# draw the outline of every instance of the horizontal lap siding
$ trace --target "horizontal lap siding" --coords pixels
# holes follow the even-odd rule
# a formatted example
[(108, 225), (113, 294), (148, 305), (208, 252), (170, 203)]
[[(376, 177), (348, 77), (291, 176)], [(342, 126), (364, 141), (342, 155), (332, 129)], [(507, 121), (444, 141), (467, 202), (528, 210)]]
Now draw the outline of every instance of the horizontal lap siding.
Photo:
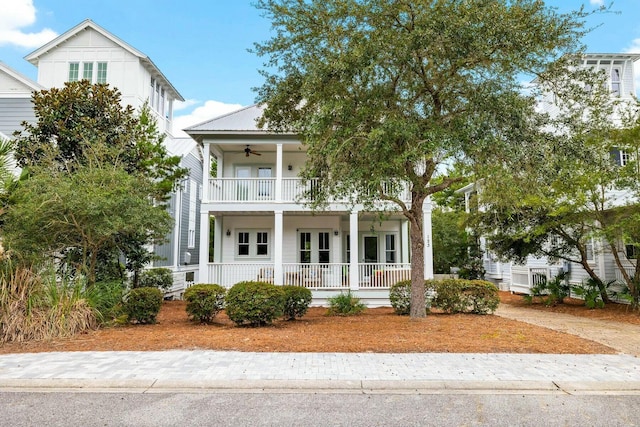
[(14, 131), (23, 129), (22, 122), (26, 121), (30, 123), (35, 123), (35, 117), (33, 109), (33, 105), (30, 98), (0, 98), (0, 132), (11, 138)]

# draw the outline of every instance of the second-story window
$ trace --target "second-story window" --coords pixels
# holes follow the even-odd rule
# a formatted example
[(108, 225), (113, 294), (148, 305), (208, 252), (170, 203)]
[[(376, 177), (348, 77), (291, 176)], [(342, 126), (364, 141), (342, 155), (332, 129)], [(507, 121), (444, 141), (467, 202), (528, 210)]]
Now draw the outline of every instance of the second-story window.
[(89, 62), (85, 62), (84, 64), (83, 62), (83, 71), (82, 78), (91, 82), (93, 81), (93, 63)]
[(150, 83), (150, 88), (149, 101), (149, 105), (152, 109), (154, 107), (155, 101), (155, 87), (156, 83), (154, 78), (152, 77), (151, 76)]
[(107, 63), (105, 62), (98, 62), (97, 65), (97, 74), (96, 83), (100, 83), (103, 84), (107, 82)]
[(79, 80), (79, 63), (77, 62), (70, 62), (69, 65), (68, 81), (71, 82), (75, 82)]
[(614, 95), (619, 96), (621, 95), (621, 78), (620, 69), (618, 68), (612, 68), (611, 71), (611, 90)]

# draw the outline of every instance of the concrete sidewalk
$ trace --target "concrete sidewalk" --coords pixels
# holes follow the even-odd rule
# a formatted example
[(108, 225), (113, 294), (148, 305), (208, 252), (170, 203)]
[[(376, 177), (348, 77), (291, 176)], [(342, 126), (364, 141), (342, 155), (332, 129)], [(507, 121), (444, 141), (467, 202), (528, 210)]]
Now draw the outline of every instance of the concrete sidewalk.
[(522, 354), (453, 354), (431, 353), (390, 354), (356, 353), (255, 353), (204, 351), (139, 352), (79, 352), (1, 355), (0, 360), (0, 391), (27, 390), (31, 391), (64, 390), (151, 392), (184, 391), (195, 392), (208, 391), (276, 392), (333, 391), (357, 393), (394, 392), (429, 393), (548, 393), (591, 394), (640, 394), (640, 359), (629, 355), (544, 355)]

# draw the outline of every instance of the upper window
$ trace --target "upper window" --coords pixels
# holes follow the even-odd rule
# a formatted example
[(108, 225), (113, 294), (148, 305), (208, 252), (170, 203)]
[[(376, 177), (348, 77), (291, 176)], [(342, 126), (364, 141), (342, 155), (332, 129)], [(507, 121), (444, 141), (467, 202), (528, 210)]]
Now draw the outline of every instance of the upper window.
[(83, 63), (83, 74), (82, 78), (91, 82), (93, 81), (93, 63), (89, 62), (87, 63)]
[(70, 82), (74, 82), (79, 80), (79, 63), (77, 62), (72, 62), (70, 63), (69, 64), (69, 68), (68, 81)]
[(612, 68), (611, 71), (611, 89), (612, 93), (618, 96), (620, 96), (621, 92), (621, 76), (620, 69), (618, 68)]
[(97, 74), (96, 83), (101, 83), (103, 84), (107, 82), (107, 63), (105, 62), (98, 62), (97, 65)]

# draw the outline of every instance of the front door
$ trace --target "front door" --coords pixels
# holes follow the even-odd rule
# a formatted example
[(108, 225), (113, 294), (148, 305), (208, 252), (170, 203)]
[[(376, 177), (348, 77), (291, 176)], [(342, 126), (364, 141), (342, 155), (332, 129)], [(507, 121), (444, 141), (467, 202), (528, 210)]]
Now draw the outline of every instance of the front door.
[(364, 263), (378, 263), (379, 259), (378, 258), (378, 236), (364, 236)]

